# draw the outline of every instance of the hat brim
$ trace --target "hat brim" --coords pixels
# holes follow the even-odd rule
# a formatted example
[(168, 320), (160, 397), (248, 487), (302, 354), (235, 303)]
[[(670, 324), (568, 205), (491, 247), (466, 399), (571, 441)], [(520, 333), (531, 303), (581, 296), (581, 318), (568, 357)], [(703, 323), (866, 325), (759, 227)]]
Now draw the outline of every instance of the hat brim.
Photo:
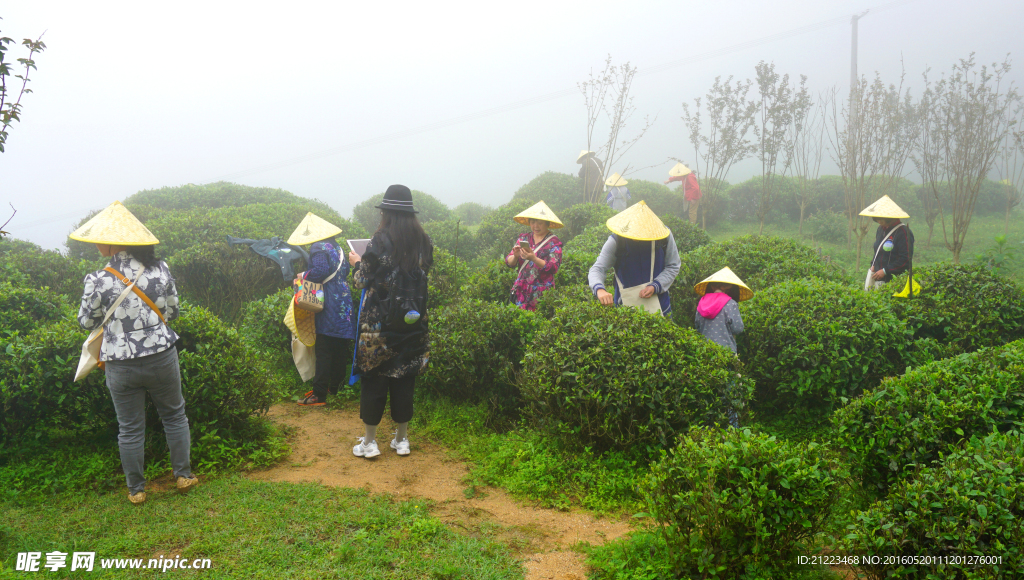
[(695, 293), (701, 296), (706, 295), (706, 288), (709, 283), (730, 284), (739, 288), (740, 294), (739, 302), (745, 301), (751, 299), (754, 294), (752, 290), (745, 285), (737, 284), (734, 282), (730, 282), (714, 280), (707, 281), (703, 281), (694, 286)]
[(544, 218), (518, 216), (512, 219), (518, 223), (524, 225), (529, 226), (529, 220), (534, 219), (540, 221), (545, 221), (549, 223), (549, 229), (557, 229), (565, 227), (562, 223)]

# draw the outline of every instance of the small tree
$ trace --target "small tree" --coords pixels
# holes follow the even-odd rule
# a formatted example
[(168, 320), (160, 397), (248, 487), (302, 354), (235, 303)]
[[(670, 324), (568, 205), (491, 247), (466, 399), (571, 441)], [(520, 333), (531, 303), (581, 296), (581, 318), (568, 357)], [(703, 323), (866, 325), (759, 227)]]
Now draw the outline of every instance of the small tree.
[[(922, 128), (915, 158), (915, 163), (925, 185), (929, 187), (938, 203), (945, 244), (952, 253), (954, 263), (958, 264), (980, 190), (994, 165), (1011, 126), (1012, 112), (1021, 103), (1021, 97), (1012, 83), (1004, 88), (1002, 79), (1010, 71), (1011, 63), (1008, 56), (1001, 64), (995, 63), (975, 71), (974, 53), (953, 65), (950, 75), (932, 84), (926, 69), (924, 76), (926, 88), (922, 98)], [(949, 189), (949, 223), (941, 194), (943, 186)]]
[[(629, 62), (615, 66), (610, 55), (606, 58), (604, 69), (596, 75), (591, 71), (589, 80), (577, 84), (582, 93), (587, 111), (587, 150), (594, 150), (594, 133), (603, 114), (608, 123), (608, 137), (596, 151), (596, 156), (602, 160), (602, 165), (608, 173), (619, 163), (625, 155), (643, 136), (654, 122), (648, 117), (644, 117), (644, 125), (633, 137), (620, 139), (620, 135), (626, 127), (629, 120), (636, 111), (630, 91), (632, 83), (638, 69), (630, 66)], [(623, 176), (627, 174), (630, 168), (628, 164), (618, 172)], [(583, 200), (588, 203), (597, 203), (604, 200), (592, 198)], [(592, 191), (584, 183), (584, 192)]]
[(8, 93), (7, 80), (12, 74), (9, 62), (6, 58), (9, 47), (13, 40), (7, 37), (0, 37), (0, 153), (4, 152), (9, 128), (12, 123), (20, 120), (21, 110), (21, 100), (24, 95), (33, 92), (28, 86), (30, 72), (37, 69), (33, 57), (38, 52), (42, 52), (45, 48), (45, 44), (41, 41), (42, 35), (35, 40), (27, 38), (22, 41), (22, 45), (28, 49), (28, 56), (17, 59), (18, 66), (23, 67), (25, 71), (21, 74), (13, 74), (14, 78), (21, 80), (21, 87), (16, 97), (12, 102)]
[(1024, 105), (1018, 104), (1007, 122), (1010, 128), (1006, 133), (1001, 144), (996, 166), (1006, 197), (1006, 203), (1004, 227), (1004, 236), (1008, 236), (1010, 213), (1022, 200), (1022, 190), (1024, 190)]
[(824, 152), (825, 126), (825, 113), (828, 102), (835, 99), (836, 89), (831, 90), (819, 96), (816, 104), (807, 99), (796, 103), (793, 122), (789, 127), (789, 139), (793, 146), (792, 164), (797, 183), (798, 200), (800, 208), (799, 233), (802, 234), (802, 227), (807, 210), (814, 201), (817, 191), (817, 181)]
[(706, 216), (713, 211), (715, 202), (720, 199), (728, 185), (725, 180), (729, 171), (734, 164), (752, 155), (754, 147), (747, 135), (753, 125), (756, 104), (745, 99), (752, 84), (749, 80), (745, 83), (737, 80), (733, 86), (731, 76), (722, 82), (720, 77), (716, 77), (713, 86), (706, 95), (708, 129), (705, 134), (702, 116), (702, 98), (694, 99), (695, 108), (692, 115), (687, 103), (683, 103), (684, 121), (690, 132), (689, 138), (697, 157), (694, 169), (699, 170), (703, 161), (703, 171), (698, 171), (702, 184), (702, 200), (699, 208), (702, 218), (702, 226), (706, 228)]
[(851, 244), (856, 238), (856, 268), (860, 270), (863, 242), (873, 221), (858, 215), (867, 204), (884, 195), (892, 195), (907, 173), (906, 163), (911, 154), (919, 130), (917, 112), (910, 95), (904, 88), (905, 75), (901, 75), (900, 84), (885, 86), (877, 72), (874, 81), (870, 83), (863, 77), (852, 90), (849, 102), (840, 113), (834, 100), (830, 113), (829, 125), (830, 153), (840, 169), (843, 181)]
[(775, 72), (774, 65), (761, 61), (756, 66), (758, 92), (760, 99), (754, 130), (757, 139), (756, 154), (762, 165), (761, 194), (757, 213), (759, 218), (759, 234), (763, 233), (764, 222), (771, 210), (778, 185), (776, 178), (787, 173), (792, 161), (793, 145), (787, 130), (793, 122), (794, 112), (805, 106), (809, 99), (806, 87), (806, 76), (801, 75), (800, 90), (795, 94), (789, 82), (789, 74), (781, 76)]

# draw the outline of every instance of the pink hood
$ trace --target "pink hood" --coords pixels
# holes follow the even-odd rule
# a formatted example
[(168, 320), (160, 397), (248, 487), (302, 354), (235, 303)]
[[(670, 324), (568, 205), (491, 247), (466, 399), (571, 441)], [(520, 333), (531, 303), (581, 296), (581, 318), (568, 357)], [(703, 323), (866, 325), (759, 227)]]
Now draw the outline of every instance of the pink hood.
[(712, 319), (716, 317), (724, 307), (731, 299), (728, 295), (722, 292), (707, 293), (701, 298), (698, 304), (697, 311), (701, 316), (708, 319)]

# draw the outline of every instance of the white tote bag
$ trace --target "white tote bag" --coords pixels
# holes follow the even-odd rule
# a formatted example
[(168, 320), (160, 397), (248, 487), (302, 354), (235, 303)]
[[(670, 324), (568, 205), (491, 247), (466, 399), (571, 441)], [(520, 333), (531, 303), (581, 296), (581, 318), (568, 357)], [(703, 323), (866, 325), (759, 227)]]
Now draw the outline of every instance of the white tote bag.
[(316, 359), (314, 347), (308, 346), (303, 343), (293, 333), (291, 345), (293, 360), (303, 382), (307, 382), (315, 376)]
[(661, 314), (662, 311), (659, 297), (656, 293), (650, 297), (646, 298), (640, 298), (640, 292), (652, 283), (654, 279), (655, 242), (651, 241), (650, 282), (627, 288), (622, 287), (624, 286), (616, 273), (615, 278), (623, 305), (628, 306), (635, 306), (653, 314)]
[(90, 372), (98, 367), (104, 329), (106, 324), (113, 313), (132, 290), (138, 280), (144, 272), (145, 268), (141, 268), (135, 279), (125, 289), (108, 310), (100, 326), (91, 332), (82, 346), (82, 351), (74, 380), (76, 382), (87, 376)]

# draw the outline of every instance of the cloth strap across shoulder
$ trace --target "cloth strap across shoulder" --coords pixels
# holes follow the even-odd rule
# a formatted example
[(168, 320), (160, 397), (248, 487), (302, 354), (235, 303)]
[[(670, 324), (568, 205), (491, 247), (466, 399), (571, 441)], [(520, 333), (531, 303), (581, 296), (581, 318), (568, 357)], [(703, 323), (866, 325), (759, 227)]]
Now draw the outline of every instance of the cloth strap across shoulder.
[[(905, 226), (905, 223), (900, 223), (887, 232), (887, 233), (882, 239), (882, 243), (880, 243), (872, 260), (871, 265), (876, 260), (884, 244), (885, 240), (889, 238), (895, 231), (901, 227)], [(870, 270), (870, 264), (869, 267)]]
[[(533, 253), (536, 254), (549, 241), (554, 238), (554, 233), (549, 233), (542, 241), (533, 248)], [(520, 274), (527, 265), (533, 263), (530, 261), (524, 259), (524, 263), (519, 267), (519, 272)]]
[[(104, 270), (112, 274), (124, 283), (126, 286), (131, 285), (131, 289), (158, 315), (162, 322), (166, 323), (163, 314), (153, 301), (132, 282), (118, 270), (108, 266)], [(140, 278), (145, 269), (143, 268), (136, 279), (136, 282)]]

